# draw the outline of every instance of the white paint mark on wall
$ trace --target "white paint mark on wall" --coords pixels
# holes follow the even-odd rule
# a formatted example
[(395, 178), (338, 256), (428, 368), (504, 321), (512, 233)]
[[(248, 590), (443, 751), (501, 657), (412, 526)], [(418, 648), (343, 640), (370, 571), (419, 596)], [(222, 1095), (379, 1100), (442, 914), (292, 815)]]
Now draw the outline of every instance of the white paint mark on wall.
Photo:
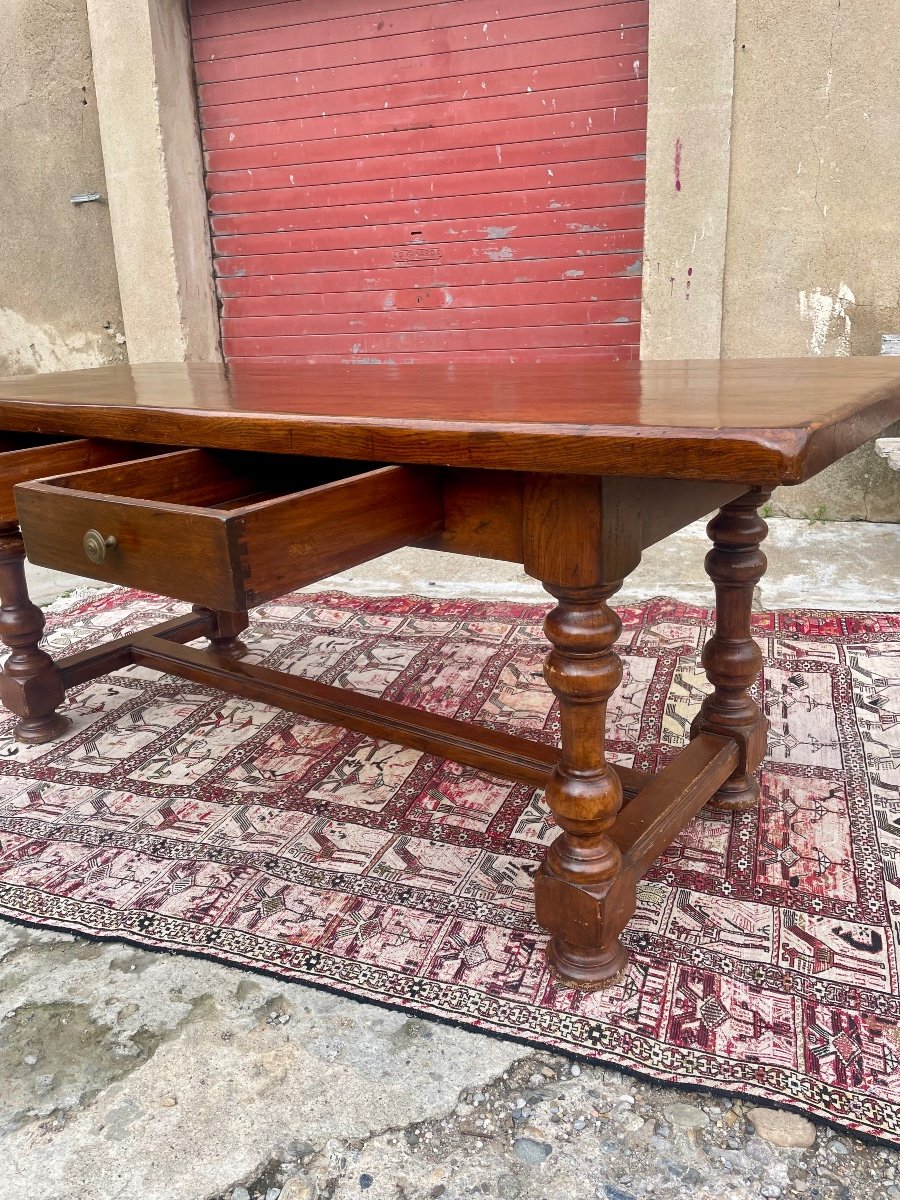
[(109, 331), (110, 345), (101, 337), (79, 333), (66, 337), (52, 326), (32, 324), (12, 309), (0, 308), (0, 375), (78, 369), (102, 366), (121, 357), (121, 353), (115, 348), (125, 343), (111, 326)]
[(809, 351), (812, 356), (849, 356), (852, 325), (851, 312), (856, 299), (852, 291), (843, 281), (836, 293), (823, 292), (821, 288), (799, 292), (800, 318), (810, 326)]

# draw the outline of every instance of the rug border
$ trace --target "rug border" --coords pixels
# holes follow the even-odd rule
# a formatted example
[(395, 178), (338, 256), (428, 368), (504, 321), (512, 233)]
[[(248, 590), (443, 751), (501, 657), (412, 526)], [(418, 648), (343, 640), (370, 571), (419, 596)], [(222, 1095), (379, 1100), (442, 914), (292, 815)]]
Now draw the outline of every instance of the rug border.
[(663, 1084), (675, 1091), (694, 1096), (698, 1092), (729, 1100), (747, 1096), (758, 1100), (771, 1111), (787, 1111), (818, 1122), (839, 1136), (850, 1136), (877, 1146), (900, 1147), (900, 1131), (896, 1134), (860, 1127), (854, 1122), (842, 1122), (814, 1107), (776, 1101), (762, 1091), (748, 1084), (730, 1089), (712, 1084), (700, 1078), (675, 1080), (662, 1071), (620, 1059), (615, 1053), (593, 1054), (565, 1045), (553, 1036), (539, 1042), (534, 1036), (506, 1032), (492, 1024), (474, 1023), (450, 1016), (426, 1005), (414, 1005), (349, 990), (303, 974), (236, 960), (214, 950), (167, 946), (154, 940), (141, 940), (126, 933), (96, 933), (81, 928), (74, 922), (69, 925), (22, 916), (0, 906), (0, 921), (37, 930), (80, 937), (87, 941), (104, 945), (117, 943), (159, 955), (182, 956), (316, 990), (362, 1004), (373, 1004), (387, 1011), (421, 1016), (467, 1033), (473, 1033), (516, 1044), (535, 1051), (546, 1051), (548, 1047), (574, 1061), (617, 1070), (633, 1079)]

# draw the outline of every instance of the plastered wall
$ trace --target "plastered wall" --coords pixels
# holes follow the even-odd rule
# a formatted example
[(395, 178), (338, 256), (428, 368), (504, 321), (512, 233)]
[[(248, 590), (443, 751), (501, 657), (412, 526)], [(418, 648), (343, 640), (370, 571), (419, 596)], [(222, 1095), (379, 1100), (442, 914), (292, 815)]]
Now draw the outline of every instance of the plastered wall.
[[(648, 201), (642, 352), (648, 357), (743, 357), (878, 354), (881, 334), (900, 330), (900, 0), (810, 0), (789, 5), (780, 0), (723, 0), (698, 24), (696, 7), (683, 0), (651, 0)], [(774, 512), (823, 519), (900, 520), (900, 477), (867, 447), (801, 487), (778, 490), (773, 501)]]
[(84, 0), (3, 0), (0, 10), (0, 246), (0, 375), (90, 367), (126, 357), (108, 209), (105, 202), (72, 206), (70, 195), (94, 191), (106, 196)]
[[(881, 334), (900, 331), (900, 0), (807, 0), (803, 5), (786, 5), (780, 0), (738, 0), (729, 213), (725, 263), (722, 350), (726, 356), (879, 354)], [(782, 489), (775, 497), (775, 512), (900, 521), (900, 475), (867, 448), (798, 489)]]
[(86, 0), (103, 150), (110, 187), (110, 212), (124, 323), (132, 362), (214, 360), (220, 357), (218, 312), (215, 297), (186, 5), (182, 0)]

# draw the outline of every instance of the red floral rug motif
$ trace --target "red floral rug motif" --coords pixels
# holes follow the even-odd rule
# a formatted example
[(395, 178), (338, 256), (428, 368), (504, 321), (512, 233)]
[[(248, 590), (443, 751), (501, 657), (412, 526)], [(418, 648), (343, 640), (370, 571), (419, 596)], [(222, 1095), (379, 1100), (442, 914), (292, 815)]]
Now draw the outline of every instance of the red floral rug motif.
[[(74, 688), (67, 706), (75, 727), (56, 745), (30, 748), (12, 742), (10, 720), (0, 727), (0, 910), (8, 918), (204, 955), (572, 1052), (664, 1079), (762, 1097), (900, 1144), (900, 992), (897, 925), (900, 905), (900, 615), (783, 612), (755, 614), (755, 633), (764, 654), (764, 701), (772, 727), (759, 813), (732, 817), (704, 810), (643, 880), (637, 913), (624, 936), (633, 957), (626, 978), (612, 990), (584, 995), (558, 986), (544, 966), (544, 934), (532, 916), (532, 874), (555, 831), (535, 790), (136, 667)], [(324, 594), (292, 596), (256, 611), (248, 637), (253, 661), (548, 741), (558, 738), (557, 713), (541, 677), (544, 606)], [(658, 599), (638, 608), (622, 608), (624, 680), (610, 708), (613, 761), (655, 770), (680, 748), (707, 683), (697, 660), (712, 627), (711, 611)], [(114, 591), (58, 606), (47, 627), (51, 652), (65, 654), (183, 612), (185, 607), (134, 592)]]

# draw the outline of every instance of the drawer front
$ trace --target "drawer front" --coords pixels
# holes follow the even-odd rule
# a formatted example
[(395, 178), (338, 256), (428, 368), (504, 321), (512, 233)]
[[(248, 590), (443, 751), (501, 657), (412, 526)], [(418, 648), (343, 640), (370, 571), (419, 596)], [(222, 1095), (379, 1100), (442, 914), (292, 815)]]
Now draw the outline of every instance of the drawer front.
[[(227, 523), (223, 515), (153, 504), (137, 500), (85, 494), (33, 483), (16, 487), (16, 502), (28, 560), (35, 564), (123, 586), (132, 587), (211, 607), (239, 611), (241, 590), (235, 577), (235, 565), (228, 549)], [(91, 560), (85, 547), (85, 537), (94, 530), (105, 543), (111, 537), (115, 542), (106, 546), (102, 561)]]
[(0, 524), (16, 522), (17, 518), (13, 489), (18, 483), (73, 471), (77, 471), (134, 458), (151, 451), (129, 444), (87, 439), (52, 440), (30, 435), (0, 433)]
[[(386, 467), (254, 503), (240, 503), (235, 494), (265, 490), (265, 471), (260, 472), (257, 489), (239, 473), (227, 474), (220, 459), (203, 451), (181, 451), (151, 460), (19, 485), (14, 492), (28, 557), (33, 563), (153, 592), (216, 609), (241, 611), (438, 532), (443, 523), (439, 475), (427, 468)], [(88, 556), (85, 538), (92, 530), (90, 546), (94, 559)], [(179, 490), (193, 502), (178, 504)], [(104, 481), (115, 494), (103, 494)]]

